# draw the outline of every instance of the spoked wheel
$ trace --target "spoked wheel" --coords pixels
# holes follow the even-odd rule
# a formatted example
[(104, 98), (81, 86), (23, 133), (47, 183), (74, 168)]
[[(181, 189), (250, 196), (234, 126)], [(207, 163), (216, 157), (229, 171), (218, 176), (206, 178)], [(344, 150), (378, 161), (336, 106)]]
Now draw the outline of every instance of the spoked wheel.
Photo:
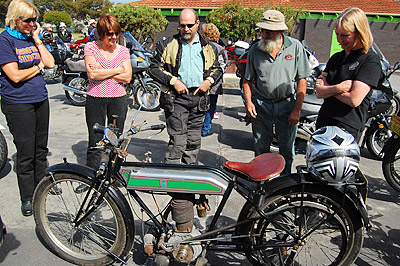
[(388, 140), (389, 139), (391, 134), (389, 129), (384, 127), (385, 128), (379, 128), (379, 124), (376, 123), (367, 131), (371, 133), (367, 135), (366, 144), (368, 150), (372, 156), (376, 159), (380, 160), (383, 158), (383, 154), (381, 154), (381, 152), (385, 144)]
[(390, 147), (385, 151), (385, 155), (384, 155), (382, 164), (383, 172), (385, 178), (391, 187), (400, 192), (400, 138), (397, 138), (397, 140), (391, 143)]
[(146, 111), (156, 111), (160, 109), (160, 103), (159, 101), (161, 93), (161, 89), (159, 84), (153, 81), (149, 81), (145, 83), (147, 84), (148, 90), (146, 90), (143, 86), (139, 85), (136, 91), (135, 98), (136, 103), (140, 106), (143, 102), (143, 96), (146, 94), (151, 93), (153, 97), (154, 95), (155, 102), (150, 105), (152, 106), (143, 106), (142, 109)]
[[(65, 83), (67, 86), (72, 87), (86, 93), (89, 80), (81, 77), (69, 77)], [(86, 103), (86, 95), (81, 94), (76, 92), (65, 90), (65, 93), (66, 97), (71, 104), (77, 106), (84, 106)]]
[(398, 115), (400, 111), (400, 96), (399, 94), (395, 94), (392, 100), (392, 104), (390, 108), (384, 113), (388, 115), (392, 115), (394, 114)]
[[(51, 250), (56, 254), (68, 261), (80, 265), (108, 265), (116, 259), (108, 253), (106, 249), (118, 256), (122, 255), (127, 242), (126, 229), (126, 222), (114, 198), (107, 193), (103, 198), (103, 202), (78, 227), (73, 222), (80, 207), (87, 193), (86, 192), (80, 193), (75, 192), (79, 185), (90, 185), (90, 181), (86, 178), (71, 174), (55, 174), (54, 177), (55, 184), (50, 176), (45, 177), (39, 184), (36, 189), (33, 200), (34, 208), (34, 216), (38, 231), (41, 236)], [(99, 196), (98, 192), (93, 190), (88, 199), (93, 199)]]
[[(273, 212), (269, 219), (259, 219), (242, 228), (240, 234), (252, 236), (246, 239), (250, 246), (247, 250), (246, 255), (252, 264), (257, 265), (351, 265), (357, 257), (362, 246), (363, 238), (363, 226), (360, 218), (355, 215), (355, 211), (345, 204), (344, 208), (340, 208), (340, 199), (332, 193), (320, 191), (305, 192), (303, 199), (299, 188), (290, 190), (286, 189), (281, 191), (267, 200), (261, 209), (266, 213)], [(248, 217), (257, 217), (258, 213), (251, 210)]]

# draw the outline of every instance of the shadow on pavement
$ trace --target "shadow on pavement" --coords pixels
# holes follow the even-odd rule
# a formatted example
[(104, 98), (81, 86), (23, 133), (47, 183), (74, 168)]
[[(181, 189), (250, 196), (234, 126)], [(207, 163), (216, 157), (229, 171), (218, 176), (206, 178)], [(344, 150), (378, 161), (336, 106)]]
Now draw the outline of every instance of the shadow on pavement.
[(3, 244), (0, 249), (0, 264), (2, 263), (9, 254), (13, 255), (13, 251), (17, 249), (21, 244), (21, 242), (20, 241), (16, 239), (15, 235), (9, 232), (5, 235), (5, 238)]

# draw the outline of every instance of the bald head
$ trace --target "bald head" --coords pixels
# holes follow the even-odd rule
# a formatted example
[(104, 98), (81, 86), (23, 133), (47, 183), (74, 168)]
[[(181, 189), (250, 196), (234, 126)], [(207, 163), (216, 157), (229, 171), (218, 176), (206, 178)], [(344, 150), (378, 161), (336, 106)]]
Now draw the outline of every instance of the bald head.
[(193, 9), (183, 9), (180, 15), (179, 20), (179, 28), (181, 36), (184, 40), (190, 44), (192, 44), (196, 37), (198, 28), (200, 23), (198, 19), (198, 17), (196, 13)]
[(199, 19), (197, 14), (194, 9), (193, 9), (187, 8), (189, 9), (183, 9), (180, 14), (179, 19), (180, 22), (183, 18), (188, 19), (193, 18), (196, 22)]

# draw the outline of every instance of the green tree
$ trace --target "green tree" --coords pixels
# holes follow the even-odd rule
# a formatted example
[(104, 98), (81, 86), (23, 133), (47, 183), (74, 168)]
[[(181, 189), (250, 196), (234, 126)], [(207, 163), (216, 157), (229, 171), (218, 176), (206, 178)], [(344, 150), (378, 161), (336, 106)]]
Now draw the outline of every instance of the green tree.
[(244, 8), (242, 4), (237, 0), (233, 0), (224, 4), (222, 8), (212, 10), (206, 17), (207, 22), (212, 22), (220, 29), (221, 36), (233, 41), (249, 39), (253, 39), (256, 35), (256, 30), (255, 32), (256, 24), (260, 21), (263, 11), (270, 9), (275, 9), (281, 11), (285, 16), (285, 21), (289, 29), (287, 32), (290, 36), (294, 31), (296, 23), (300, 20), (297, 18), (307, 12), (300, 9), (295, 9), (291, 7), (282, 5), (272, 5), (268, 4), (264, 6), (251, 6), (248, 8)]
[(11, 1), (12, 0), (0, 0), (0, 26), (3, 26), (5, 21), (5, 17), (7, 13), (8, 6)]
[(122, 29), (124, 31), (130, 32), (135, 38), (139, 40), (148, 36), (154, 39), (154, 35), (157, 33), (165, 30), (165, 26), (169, 23), (166, 19), (162, 14), (160, 10), (156, 10), (153, 8), (143, 5), (139, 6), (129, 5), (119, 5), (111, 8), (110, 13), (114, 14), (118, 19)]
[(76, 0), (73, 5), (74, 9), (74, 15), (73, 17), (78, 20), (83, 20), (88, 16), (91, 18), (97, 18), (104, 14), (109, 12), (109, 10), (113, 5), (112, 1), (106, 0)]
[(64, 22), (68, 28), (69, 27), (70, 27), (72, 23), (72, 19), (70, 15), (68, 13), (59, 11), (49, 11), (45, 13), (43, 17), (43, 21), (47, 23), (54, 24), (58, 27), (58, 26), (60, 22)]
[(63, 11), (69, 13), (73, 18), (79, 20), (84, 20), (88, 16), (92, 18), (98, 18), (103, 14), (108, 12), (109, 8), (113, 6), (112, 2), (108, 0), (33, 0), (33, 2), (43, 15), (47, 11)]

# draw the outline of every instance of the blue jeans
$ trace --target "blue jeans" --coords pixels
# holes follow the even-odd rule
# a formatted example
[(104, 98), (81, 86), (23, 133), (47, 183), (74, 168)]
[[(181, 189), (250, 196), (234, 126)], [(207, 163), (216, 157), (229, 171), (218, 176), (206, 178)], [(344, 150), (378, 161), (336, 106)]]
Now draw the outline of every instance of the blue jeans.
[(252, 126), (254, 143), (255, 157), (261, 154), (270, 152), (270, 146), (274, 137), (273, 126), (275, 124), (275, 131), (278, 143), (279, 153), (285, 158), (285, 167), (282, 173), (287, 174), (291, 173), (292, 165), (295, 156), (294, 145), (297, 132), (297, 125), (291, 126), (288, 125), (288, 118), (295, 105), (295, 101), (294, 96), (278, 103), (274, 103), (270, 101), (261, 99), (256, 97), (254, 103), (256, 107), (257, 115), (256, 119), (252, 119)]
[(211, 128), (212, 122), (213, 117), (215, 112), (218, 98), (218, 95), (216, 94), (210, 94), (210, 104), (209, 108), (206, 113), (205, 116), (202, 129), (201, 132), (202, 135), (204, 135), (208, 134)]

